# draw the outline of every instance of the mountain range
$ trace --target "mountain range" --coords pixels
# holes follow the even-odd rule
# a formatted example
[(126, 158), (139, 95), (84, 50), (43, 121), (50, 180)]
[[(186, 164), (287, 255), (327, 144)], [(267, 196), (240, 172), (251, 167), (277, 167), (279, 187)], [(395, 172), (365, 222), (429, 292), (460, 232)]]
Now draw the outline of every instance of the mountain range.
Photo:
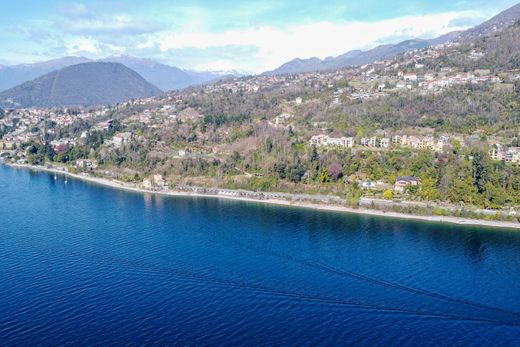
[[(145, 79), (152, 84), (165, 91), (169, 90), (182, 89), (191, 86), (198, 85), (210, 82), (228, 74), (224, 72), (204, 72), (185, 70), (156, 62), (150, 59), (145, 59), (124, 55), (123, 56), (111, 57), (103, 59), (97, 61), (101, 62), (113, 62), (122, 64), (136, 71)], [(46, 74), (66, 67), (78, 64), (92, 62), (97, 62), (93, 60), (83, 57), (79, 57), (72, 56), (31, 64), (24, 64), (8, 66), (0, 66), (0, 91), (8, 89)]]
[(394, 57), (399, 54), (415, 49), (420, 49), (435, 45), (463, 39), (469, 39), (483, 35), (489, 34), (505, 27), (520, 19), (520, 4), (517, 4), (478, 26), (462, 32), (458, 31), (452, 32), (433, 39), (413, 39), (394, 44), (381, 45), (366, 51), (354, 50), (338, 56), (321, 59), (316, 57), (305, 59), (297, 58), (284, 64), (272, 71), (263, 72), (267, 75), (288, 74), (330, 70), (371, 63), (377, 60), (389, 59)]
[(163, 93), (160, 89), (148, 82), (135, 71), (119, 63), (103, 62), (89, 62), (70, 66), (49, 73), (0, 93), (0, 105), (6, 107), (44, 107), (109, 105), (136, 98), (141, 98), (155, 96)]
[(99, 61), (120, 63), (136, 71), (145, 79), (159, 88), (165, 91), (172, 90), (181, 89), (214, 81), (227, 74), (226, 73), (205, 71), (201, 71), (185, 70), (175, 67), (159, 63), (153, 60), (144, 58), (138, 58), (126, 55), (115, 57), (110, 57)]
[(475, 27), (460, 33), (459, 38), (462, 39), (477, 37), (490, 34), (512, 24), (516, 22), (520, 19), (520, 3), (513, 6), (481, 24)]
[[(230, 74), (214, 72), (200, 72), (185, 70), (156, 62), (152, 60), (123, 55), (99, 60), (92, 60), (82, 57), (67, 57), (34, 64), (7, 66), (0, 65), (0, 90), (8, 89), (0, 93), (0, 106), (9, 107), (37, 107), (107, 105), (130, 99), (157, 95), (164, 91), (184, 88), (229, 78)], [(476, 37), (484, 40), (520, 19), (520, 3), (477, 26), (462, 32), (452, 32), (434, 39), (413, 39), (394, 44), (382, 45), (368, 51), (354, 50), (338, 56), (326, 58), (295, 59), (266, 74), (287, 74), (338, 69), (356, 65), (361, 65), (384, 59), (390, 59), (401, 53), (447, 42), (469, 42)], [(514, 50), (516, 45), (508, 48)]]
[(318, 71), (332, 70), (357, 65), (365, 64), (382, 59), (390, 59), (400, 53), (415, 49), (421, 49), (431, 45), (430, 40), (412, 39), (394, 45), (392, 44), (382, 45), (368, 51), (354, 50), (336, 57), (329, 57), (322, 60), (315, 57), (307, 59), (303, 59), (297, 58), (287, 63), (272, 71), (266, 72), (267, 75), (290, 74)]

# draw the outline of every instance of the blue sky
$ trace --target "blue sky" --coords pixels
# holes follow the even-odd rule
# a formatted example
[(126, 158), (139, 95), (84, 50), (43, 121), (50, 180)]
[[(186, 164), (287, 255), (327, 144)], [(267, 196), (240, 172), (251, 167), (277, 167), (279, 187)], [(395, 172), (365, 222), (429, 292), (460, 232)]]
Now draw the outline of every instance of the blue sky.
[(307, 58), (313, 56), (322, 58), (341, 54), (352, 49), (367, 49), (383, 43), (390, 43), (414, 37), (430, 38), (455, 30), (468, 28), (515, 4), (519, 0), (451, 0), (422, 1), (402, 0), (385, 1), (367, 0), (360, 1), (344, 0), (297, 0), (233, 1), (229, 0), (155, 1), (62, 1), (0, 0), (0, 64), (29, 63), (71, 55), (99, 58), (124, 54), (150, 58), (179, 67), (202, 70), (238, 70), (252, 72), (259, 72), (274, 68), (295, 57)]

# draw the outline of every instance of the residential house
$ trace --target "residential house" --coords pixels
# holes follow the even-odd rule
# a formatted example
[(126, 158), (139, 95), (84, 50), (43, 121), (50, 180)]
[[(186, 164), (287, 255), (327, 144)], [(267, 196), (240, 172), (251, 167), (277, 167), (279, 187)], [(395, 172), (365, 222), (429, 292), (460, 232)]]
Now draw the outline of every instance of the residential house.
[(416, 149), (420, 148), (421, 144), (421, 139), (418, 138), (414, 136), (411, 136), (407, 138), (407, 143), (406, 145)]
[(318, 147), (326, 144), (328, 137), (327, 135), (315, 135), (317, 136), (312, 136), (311, 141), (311, 145), (316, 146)]
[(369, 181), (364, 181), (361, 183), (361, 187), (364, 189), (366, 189), (368, 190), (376, 188), (376, 183)]
[(129, 143), (132, 139), (133, 136), (131, 132), (125, 132), (123, 133), (115, 134), (111, 142), (117, 147), (120, 147), (124, 145)]
[(439, 140), (433, 145), (432, 149), (433, 151), (441, 153), (444, 152), (446, 145), (447, 147), (447, 142), (441, 141), (443, 140)]
[(178, 150), (178, 156), (183, 157), (190, 157), (194, 152), (189, 148), (184, 148), (186, 149), (182, 149)]
[(74, 145), (74, 140), (66, 138), (62, 139), (56, 140), (54, 140), (50, 142), (51, 145), (56, 153), (59, 153), (64, 152), (70, 147), (68, 146)]
[(418, 78), (416, 74), (404, 74), (403, 77), (404, 80), (407, 81), (413, 82), (417, 81)]
[(146, 179), (143, 179), (142, 186), (144, 189), (151, 190), (154, 188), (153, 185), (152, 180), (148, 178), (144, 178)]
[(158, 174), (152, 176), (153, 183), (155, 186), (156, 187), (162, 189), (168, 189), (168, 185), (166, 181), (163, 177), (162, 175)]
[(283, 125), (287, 123), (293, 116), (291, 114), (285, 113), (283, 113), (275, 117), (275, 125)]
[(496, 144), (492, 146), (492, 147), (489, 151), (489, 155), (492, 160), (499, 161), (504, 161), (505, 159), (505, 154), (500, 144)]
[(330, 138), (330, 137), (326, 140), (326, 144), (329, 146), (333, 146), (346, 147), (352, 148), (353, 146), (354, 139), (350, 137), (350, 138), (343, 137), (339, 138)]
[(17, 145), (16, 141), (8, 140), (3, 140), (5, 141), (0, 141), (0, 149), (9, 150), (11, 150), (18, 146)]
[(430, 136), (428, 136), (420, 139), (419, 148), (422, 149), (433, 149), (434, 145), (434, 138)]
[(79, 168), (91, 171), (97, 168), (96, 164), (91, 161), (92, 160), (86, 159), (80, 159), (76, 161), (76, 167)]
[(323, 146), (335, 146), (347, 148), (352, 148), (354, 144), (354, 138), (350, 137), (333, 138), (326, 135), (316, 135), (318, 136), (313, 136), (311, 139), (311, 145), (318, 147)]
[(395, 185), (394, 189), (398, 192), (404, 192), (406, 187), (409, 186), (416, 186), (420, 184), (420, 180), (418, 177), (406, 176), (396, 177)]
[(361, 146), (368, 147), (377, 147), (377, 139), (376, 137), (372, 137), (370, 138), (361, 138), (361, 141), (360, 139)]
[(150, 177), (143, 179), (142, 186), (144, 189), (153, 190), (161, 190), (168, 189), (168, 184), (161, 174), (157, 174)]
[(520, 164), (520, 147), (510, 147), (505, 154), (505, 156), (504, 161), (512, 163)]
[(102, 131), (106, 131), (112, 128), (113, 124), (113, 119), (109, 119), (109, 120), (96, 124), (95, 129), (95, 130)]

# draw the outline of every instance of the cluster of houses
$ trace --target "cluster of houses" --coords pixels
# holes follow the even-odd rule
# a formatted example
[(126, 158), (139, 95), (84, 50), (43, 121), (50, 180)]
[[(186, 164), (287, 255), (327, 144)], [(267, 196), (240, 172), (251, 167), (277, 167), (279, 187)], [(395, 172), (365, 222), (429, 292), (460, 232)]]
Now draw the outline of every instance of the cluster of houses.
[(19, 147), (23, 143), (33, 140), (39, 139), (40, 135), (39, 133), (35, 133), (27, 132), (22, 127), (11, 133), (5, 135), (0, 141), (0, 149), (8, 150), (12, 150)]
[(520, 165), (520, 147), (510, 147), (508, 148), (498, 144), (496, 144), (489, 150), (489, 154), (491, 159), (497, 161), (502, 161), (510, 163), (514, 163)]
[[(437, 140), (432, 136), (423, 136), (425, 137), (402, 135), (396, 135), (390, 138), (386, 137), (381, 138), (373, 137), (368, 138), (364, 137), (359, 140), (359, 145), (363, 147), (374, 148), (389, 148), (391, 144), (418, 149), (429, 149), (438, 152), (443, 152), (449, 143), (449, 137), (445, 136), (441, 136)], [(325, 135), (316, 135), (311, 137), (310, 143), (314, 146), (319, 147), (323, 146), (336, 147), (351, 148), (355, 146), (355, 139), (352, 137), (344, 137), (336, 138)]]
[(450, 139), (448, 136), (440, 136), (437, 140), (432, 136), (417, 136), (399, 135), (395, 135), (391, 138), (392, 144), (400, 145), (404, 147), (408, 147), (416, 149), (429, 149), (436, 152), (443, 152), (448, 145), (449, 145)]
[[(393, 145), (421, 150), (426, 149), (440, 153), (444, 152), (452, 146), (450, 142), (450, 137), (444, 135), (437, 138), (430, 136), (395, 135), (391, 137), (364, 137), (359, 140), (359, 146), (369, 148), (388, 148)], [(520, 165), (520, 147), (509, 147), (491, 142), (491, 148), (489, 151), (489, 155), (492, 160), (516, 164)], [(327, 135), (316, 135), (311, 137), (310, 144), (316, 147), (331, 147), (352, 148), (356, 145), (356, 141), (354, 137), (331, 137)], [(465, 142), (462, 138), (457, 138), (461, 144)]]
[[(408, 187), (420, 186), (420, 178), (413, 176), (400, 176), (395, 179), (394, 186), (394, 191), (400, 193), (404, 193)], [(385, 184), (383, 181), (371, 182), (373, 181), (362, 181), (360, 185), (362, 189), (367, 190), (372, 190), (377, 188), (379, 186), (384, 188)]]
[(15, 119), (19, 125), (25, 125), (27, 126), (39, 124), (43, 121), (47, 121), (49, 123), (53, 123), (59, 127), (63, 127), (71, 125), (79, 119), (86, 120), (91, 118), (104, 116), (107, 112), (109, 108), (103, 107), (98, 109), (86, 111), (85, 110), (79, 111), (73, 111), (66, 109), (61, 110), (33, 108), (29, 109), (5, 109), (6, 116), (0, 121), (0, 125), (13, 128)]
[[(360, 68), (352, 68), (333, 71), (317, 71), (293, 74), (265, 74), (236, 78), (225, 79), (215, 84), (209, 84), (203, 87), (204, 93), (214, 94), (223, 92), (224, 91), (233, 93), (244, 92), (248, 92), (255, 93), (276, 88), (295, 88), (302, 87), (311, 88), (317, 90), (321, 88), (331, 88), (335, 86), (337, 81), (349, 79), (355, 75), (360, 73)], [(297, 96), (293, 102), (297, 105), (303, 104), (303, 98)], [(341, 93), (339, 90), (335, 97), (336, 99)]]
[(435, 75), (432, 73), (421, 74), (413, 73), (403, 73), (402, 71), (398, 73), (399, 81), (396, 85), (396, 89), (412, 89), (416, 86), (425, 90), (437, 90), (449, 87), (455, 85), (461, 85), (469, 83), (474, 84), (484, 83), (488, 82), (493, 83), (501, 83), (501, 79), (493, 75), (492, 75), (490, 70), (480, 69), (473, 72), (459, 73), (451, 74), (452, 70), (449, 68), (445, 68), (445, 70)]
[[(434, 73), (427, 66), (427, 61), (438, 58), (445, 49), (456, 46), (456, 42), (431, 47), (409, 51), (405, 56), (405, 61), (394, 59), (383, 60), (360, 66), (351, 67), (332, 71), (317, 71), (305, 73), (289, 74), (269, 74), (227, 79), (203, 87), (204, 93), (219, 93), (223, 91), (235, 93), (242, 92), (249, 92), (254, 93), (265, 90), (271, 91), (277, 88), (284, 89), (289, 88), (295, 90), (299, 88), (321, 90), (326, 88), (335, 90), (331, 96), (333, 106), (340, 104), (344, 94), (346, 98), (362, 100), (383, 97), (391, 91), (415, 89), (419, 88), (427, 92), (436, 92), (455, 85), (489, 83), (502, 83), (501, 79), (488, 69), (477, 69), (466, 73), (450, 67), (444, 67)], [(351, 87), (339, 87), (337, 82), (348, 80)], [(350, 82), (361, 82), (355, 89)], [(301, 104), (303, 100), (296, 97), (295, 104)], [(475, 52), (470, 57), (479, 56), (482, 54)]]

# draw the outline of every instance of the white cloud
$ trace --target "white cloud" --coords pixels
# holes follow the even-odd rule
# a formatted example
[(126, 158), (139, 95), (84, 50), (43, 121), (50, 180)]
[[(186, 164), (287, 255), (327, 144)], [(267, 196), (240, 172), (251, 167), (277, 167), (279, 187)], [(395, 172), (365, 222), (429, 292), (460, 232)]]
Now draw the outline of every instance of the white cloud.
[(62, 48), (65, 52), (66, 55), (85, 56), (91, 58), (104, 58), (110, 55), (120, 55), (126, 53), (126, 48), (119, 46), (107, 43), (103, 43), (91, 38), (73, 38), (65, 40)]
[(145, 23), (125, 13), (122, 13), (107, 17), (94, 17), (86, 19), (80, 19), (68, 20), (64, 22), (64, 28), (69, 32), (83, 34), (91, 34), (95, 35), (100, 34), (115, 34), (113, 33), (132, 35), (153, 32), (157, 27), (151, 24)]
[[(392, 42), (397, 38), (410, 38), (415, 37), (432, 38), (451, 31), (465, 29), (464, 25), (453, 27), (454, 20), (458, 18), (482, 18), (483, 14), (476, 11), (465, 11), (463, 12), (451, 12), (421, 16), (410, 16), (374, 22), (345, 22), (335, 23), (326, 21), (281, 27), (264, 26), (242, 30), (230, 30), (219, 33), (215, 33), (200, 31), (179, 32), (167, 31), (148, 37), (145, 46), (151, 46), (154, 41), (164, 54), (170, 50), (181, 49), (204, 49), (209, 47), (250, 46), (257, 46), (258, 52), (249, 61), (246, 66), (234, 66), (240, 69), (259, 72), (274, 68), (296, 57), (305, 58), (316, 56), (322, 58), (339, 55), (353, 49), (368, 49), (378, 44)], [(216, 61), (213, 68), (218, 69), (224, 65), (222, 61)], [(204, 66), (212, 67), (211, 56)]]
[(194, 69), (200, 71), (232, 71), (237, 69), (236, 63), (232, 60), (213, 60), (215, 61), (211, 61), (194, 66)]
[[(12, 35), (22, 33), (37, 45), (38, 49), (30, 49), (33, 53), (17, 51), (2, 54), (2, 58), (27, 62), (66, 55), (83, 55), (94, 59), (123, 53), (154, 59), (184, 68), (206, 70), (238, 70), (258, 73), (276, 68), (282, 64), (297, 57), (302, 58), (336, 56), (353, 49), (369, 49), (381, 44), (394, 43), (411, 38), (433, 38), (451, 31), (465, 29), (492, 14), (481, 11), (457, 11), (419, 16), (408, 16), (377, 21), (310, 21), (298, 24), (288, 23), (281, 25), (273, 24), (257, 26), (248, 26), (244, 23), (231, 29), (223, 29), (227, 25), (215, 26), (211, 19), (218, 18), (222, 21), (231, 21), (225, 14), (209, 12), (205, 8), (176, 6), (164, 11), (165, 15), (155, 14), (156, 20), (145, 20), (150, 14), (96, 12), (81, 4), (74, 3), (60, 8), (58, 21), (30, 23), (31, 31), (19, 30)], [(253, 9), (259, 12), (266, 11), (267, 7)], [(246, 19), (252, 16), (251, 12), (244, 12)], [(247, 5), (242, 11), (253, 11)]]
[(65, 47), (66, 47), (70, 55), (74, 55), (88, 53), (93, 55), (97, 55), (99, 53), (97, 41), (91, 39), (85, 38), (78, 39), (68, 40), (65, 42)]
[(81, 34), (98, 36), (107, 35), (136, 35), (155, 32), (163, 27), (156, 21), (144, 20), (139, 17), (133, 16), (125, 12), (111, 14), (107, 14), (102, 11), (92, 9), (80, 3), (61, 4), (58, 8), (59, 18), (55, 21), (55, 26), (65, 33), (83, 35)]

